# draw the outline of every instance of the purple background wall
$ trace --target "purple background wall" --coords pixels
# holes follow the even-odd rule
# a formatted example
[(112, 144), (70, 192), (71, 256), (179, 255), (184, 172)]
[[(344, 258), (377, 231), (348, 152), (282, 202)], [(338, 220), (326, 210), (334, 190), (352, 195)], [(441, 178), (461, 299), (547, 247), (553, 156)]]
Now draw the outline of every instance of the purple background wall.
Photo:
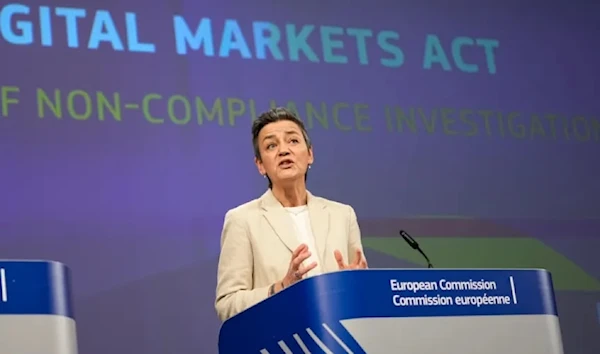
[[(462, 1), (452, 3), (405, 1), (339, 1), (274, 4), (268, 1), (114, 1), (22, 1), (31, 13), (11, 15), (18, 8), (9, 3), (0, 4), (0, 258), (41, 258), (61, 261), (72, 267), (81, 352), (86, 354), (173, 353), (215, 353), (219, 324), (213, 309), (216, 263), (224, 211), (259, 195), (267, 188), (253, 166), (249, 129), (252, 118), (275, 102), (283, 106), (292, 101), (309, 126), (317, 159), (309, 177), (309, 189), (316, 194), (353, 205), (358, 214), (371, 267), (421, 267), (423, 262), (396, 238), (399, 227), (420, 238), (437, 267), (544, 267), (554, 274), (567, 353), (599, 353), (600, 263), (598, 157), (600, 150), (600, 116), (596, 83), (600, 76), (597, 21), (598, 5), (560, 1), (539, 6), (522, 2)], [(177, 54), (174, 19), (179, 14), (193, 31), (203, 17), (211, 18), (217, 55), (225, 19), (236, 19), (253, 56), (245, 60), (234, 50), (229, 57), (205, 56), (203, 49)], [(316, 26), (308, 42), (320, 60), (314, 64), (301, 54), (300, 61), (255, 59), (253, 21), (272, 22), (285, 35), (285, 24)], [(96, 10), (108, 10), (126, 48), (126, 12), (136, 13), (138, 40), (156, 44), (154, 54), (115, 50), (105, 41), (96, 49), (88, 49)], [(347, 35), (333, 36), (342, 40), (345, 48), (333, 50), (349, 57), (346, 64), (325, 63), (318, 26), (370, 29), (375, 35), (367, 41), (368, 65), (359, 64), (356, 39)], [(483, 47), (468, 47), (460, 53), (466, 62), (477, 64), (482, 71), (472, 74), (458, 70), (450, 49), (453, 38), (460, 37), (495, 39), (500, 44), (493, 52), (495, 73), (490, 73)], [(378, 31), (395, 31), (405, 60), (401, 67), (385, 67), (379, 60), (392, 57), (376, 45)], [(424, 68), (427, 35), (438, 35), (452, 70), (445, 71), (440, 65)], [(190, 103), (191, 119), (184, 125), (169, 120), (169, 98), (179, 94)], [(215, 99), (222, 101), (223, 126), (216, 120), (198, 123), (197, 97), (211, 109)], [(79, 19), (77, 30), (69, 32), (64, 18), (54, 14), (57, 7), (86, 8), (85, 18)], [(112, 104), (115, 93), (120, 100), (120, 122), (106, 110), (100, 114), (96, 91), (102, 91)], [(310, 117), (306, 102), (327, 111), (328, 129)], [(88, 119), (77, 120), (69, 110), (68, 94), (78, 89), (87, 94), (73, 95), (76, 114), (91, 109)], [(62, 118), (56, 117), (38, 89), (51, 101), (60, 95)], [(336, 128), (333, 110), (342, 101), (339, 120), (353, 129), (346, 131)], [(366, 131), (357, 130), (354, 108), (370, 117), (360, 124), (371, 127)], [(78, 34), (79, 48), (69, 48), (66, 34)], [(170, 112), (184, 118), (181, 97)], [(163, 124), (151, 124), (147, 115), (166, 118)], [(28, 24), (31, 20), (32, 42), (27, 43)], [(143, 102), (157, 94), (145, 112)]]

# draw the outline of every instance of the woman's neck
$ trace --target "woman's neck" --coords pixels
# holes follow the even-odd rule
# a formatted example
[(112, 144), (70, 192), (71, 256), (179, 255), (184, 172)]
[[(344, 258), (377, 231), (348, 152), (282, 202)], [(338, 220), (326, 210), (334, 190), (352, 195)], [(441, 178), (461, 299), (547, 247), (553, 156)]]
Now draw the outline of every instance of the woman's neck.
[(305, 205), (307, 204), (307, 194), (306, 187), (304, 183), (296, 183), (289, 186), (272, 186), (272, 192), (277, 200), (285, 207), (293, 207)]

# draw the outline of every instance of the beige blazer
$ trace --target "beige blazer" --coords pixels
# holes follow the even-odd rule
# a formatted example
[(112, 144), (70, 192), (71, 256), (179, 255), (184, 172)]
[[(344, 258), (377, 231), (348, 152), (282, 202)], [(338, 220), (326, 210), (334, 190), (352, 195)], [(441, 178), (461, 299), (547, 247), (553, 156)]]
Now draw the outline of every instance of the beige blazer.
[[(292, 253), (300, 244), (290, 217), (269, 189), (261, 197), (230, 210), (226, 213), (221, 238), (221, 250), (218, 267), (215, 308), (219, 317), (223, 321), (268, 298), (269, 287), (274, 283), (283, 279), (288, 269)], [(361, 235), (355, 212), (351, 206), (314, 196), (308, 192), (308, 209), (317, 253), (319, 269), (315, 274), (337, 271), (338, 267), (334, 255), (334, 250), (338, 249), (342, 254), (346, 263), (353, 262), (357, 248), (362, 251)]]

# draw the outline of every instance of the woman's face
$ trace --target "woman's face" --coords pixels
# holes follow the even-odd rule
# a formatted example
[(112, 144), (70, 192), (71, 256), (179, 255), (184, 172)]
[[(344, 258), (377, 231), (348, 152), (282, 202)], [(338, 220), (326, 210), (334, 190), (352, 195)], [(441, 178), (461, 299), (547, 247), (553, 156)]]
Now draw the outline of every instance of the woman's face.
[(303, 179), (309, 165), (313, 163), (313, 158), (312, 149), (308, 148), (300, 127), (294, 121), (282, 120), (277, 122), (267, 124), (260, 132), (258, 136), (258, 143), (261, 159), (254, 159), (259, 171), (262, 175), (267, 174), (274, 185), (285, 183), (299, 179)]

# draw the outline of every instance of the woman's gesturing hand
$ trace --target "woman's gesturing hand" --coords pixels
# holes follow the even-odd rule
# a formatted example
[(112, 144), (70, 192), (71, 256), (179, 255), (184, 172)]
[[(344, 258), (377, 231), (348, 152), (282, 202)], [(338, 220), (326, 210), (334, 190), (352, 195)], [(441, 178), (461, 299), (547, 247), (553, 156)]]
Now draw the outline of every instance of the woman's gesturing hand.
[(311, 254), (306, 244), (301, 244), (293, 253), (291, 259), (288, 270), (286, 275), (282, 281), (283, 288), (287, 287), (302, 279), (306, 274), (317, 266), (317, 262), (313, 262), (307, 266), (302, 267), (302, 263), (311, 256)]
[(366, 259), (363, 255), (361, 251), (357, 249), (355, 259), (351, 264), (345, 264), (342, 254), (339, 250), (334, 250), (334, 255), (337, 263), (340, 270), (349, 269), (367, 269), (368, 265)]

